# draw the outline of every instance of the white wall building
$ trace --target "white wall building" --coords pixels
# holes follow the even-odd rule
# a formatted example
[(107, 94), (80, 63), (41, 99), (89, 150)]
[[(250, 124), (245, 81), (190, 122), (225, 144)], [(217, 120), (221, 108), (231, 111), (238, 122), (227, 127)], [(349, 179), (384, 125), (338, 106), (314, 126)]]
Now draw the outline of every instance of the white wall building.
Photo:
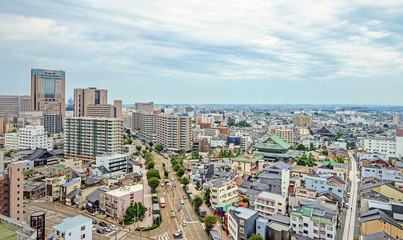
[(402, 130), (398, 130), (398, 134), (397, 135), (394, 139), (392, 138), (385, 138), (381, 137), (373, 138), (368, 138), (364, 139), (364, 150), (368, 152), (384, 154), (388, 155), (387, 156), (387, 158), (392, 157), (402, 157), (403, 155), (403, 132)]
[(67, 240), (92, 240), (92, 220), (89, 218), (85, 217), (81, 215), (77, 215), (77, 216), (69, 218), (63, 219), (62, 223), (59, 224), (54, 226), (53, 227), (57, 236), (57, 238)]
[(5, 147), (7, 150), (14, 149), (18, 149), (19, 141), (19, 134), (17, 133), (5, 133)]
[(109, 154), (102, 156), (96, 157), (96, 166), (98, 167), (102, 166), (104, 167), (111, 173), (119, 171), (123, 171), (126, 172), (128, 162), (127, 162), (130, 155), (129, 153), (124, 153), (126, 154)]
[(38, 126), (27, 126), (24, 128), (20, 128), (19, 133), (19, 144), (18, 148), (21, 149), (30, 149), (43, 148), (47, 149), (48, 147), (47, 136), (45, 132), (44, 126), (36, 125)]
[(397, 169), (385, 168), (375, 165), (376, 166), (370, 165), (368, 166), (363, 166), (362, 169), (362, 176), (363, 178), (368, 177), (373, 177), (379, 179), (383, 181), (394, 181), (403, 182), (403, 178), (401, 170)]
[(255, 206), (255, 210), (259, 213), (259, 216), (267, 218), (272, 215), (277, 214), (286, 215), (287, 207), (287, 203), (285, 198), (281, 195), (268, 192), (261, 192), (260, 194), (256, 196)]

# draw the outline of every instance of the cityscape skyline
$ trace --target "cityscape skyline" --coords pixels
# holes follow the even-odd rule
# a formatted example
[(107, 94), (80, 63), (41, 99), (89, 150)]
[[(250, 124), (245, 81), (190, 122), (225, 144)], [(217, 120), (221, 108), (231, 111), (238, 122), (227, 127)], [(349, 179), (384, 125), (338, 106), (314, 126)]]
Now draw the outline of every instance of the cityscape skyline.
[[(51, 3), (40, 1), (25, 3), (5, 1), (0, 12), (1, 47), (0, 51), (2, 88), (0, 94), (29, 95), (29, 73), (32, 68), (61, 69), (66, 72), (66, 101), (73, 96), (73, 89), (92, 87), (109, 89), (111, 99), (122, 99), (124, 104), (129, 103), (154, 101), (158, 103), (173, 104), (186, 103), (193, 104), (226, 103), (243, 104), (315, 104), (376, 104), (399, 105), (403, 98), (398, 92), (403, 86), (401, 79), (403, 71), (401, 43), (402, 37), (401, 16), (402, 2), (352, 2), (344, 1), (317, 3), (277, 3), (256, 1), (246, 7), (241, 2), (221, 3), (209, 3), (201, 2), (183, 3), (142, 2), (134, 6), (128, 2), (93, 4), (85, 1), (73, 4), (65, 2)], [(123, 85), (127, 90), (121, 91)], [(4, 84), (10, 81), (14, 84)]]

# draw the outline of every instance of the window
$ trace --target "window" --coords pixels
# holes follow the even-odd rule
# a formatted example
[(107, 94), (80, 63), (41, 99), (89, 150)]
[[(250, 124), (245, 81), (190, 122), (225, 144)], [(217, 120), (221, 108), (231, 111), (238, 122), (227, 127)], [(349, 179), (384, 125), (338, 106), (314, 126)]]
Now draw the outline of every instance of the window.
[(244, 220), (240, 220), (240, 222), (239, 222), (241, 226), (244, 226)]
[(243, 234), (244, 234), (244, 228), (241, 227), (239, 230), (240, 233)]
[(327, 234), (328, 239), (329, 238), (333, 238), (333, 235), (331, 234)]
[(85, 238), (85, 234), (82, 234), (81, 237), (81, 239), (84, 239)]
[(318, 230), (315, 230), (314, 228), (313, 232), (314, 234), (318, 234)]
[(333, 227), (329, 226), (327, 226), (327, 230), (332, 231), (333, 231)]
[(69, 236), (71, 236), (71, 232), (69, 232)]
[(308, 227), (308, 224), (306, 223), (302, 224), (305, 226), (303, 227)]
[(306, 230), (302, 231), (305, 233), (303, 234), (308, 234), (308, 231)]
[(85, 230), (85, 225), (81, 227), (81, 231)]
[(294, 216), (293, 215), (292, 220), (296, 221), (297, 219), (298, 218)]

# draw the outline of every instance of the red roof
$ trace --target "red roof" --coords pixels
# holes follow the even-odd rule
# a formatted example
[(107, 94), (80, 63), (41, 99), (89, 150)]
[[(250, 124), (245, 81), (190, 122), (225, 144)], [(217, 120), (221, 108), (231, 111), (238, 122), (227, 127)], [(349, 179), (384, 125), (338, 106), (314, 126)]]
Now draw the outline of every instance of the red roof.
[(237, 186), (240, 186), (245, 180), (241, 178), (238, 178), (238, 177), (234, 179), (235, 182)]
[(248, 205), (248, 203), (246, 202), (241, 202), (240, 201), (239, 206), (243, 207), (247, 207)]

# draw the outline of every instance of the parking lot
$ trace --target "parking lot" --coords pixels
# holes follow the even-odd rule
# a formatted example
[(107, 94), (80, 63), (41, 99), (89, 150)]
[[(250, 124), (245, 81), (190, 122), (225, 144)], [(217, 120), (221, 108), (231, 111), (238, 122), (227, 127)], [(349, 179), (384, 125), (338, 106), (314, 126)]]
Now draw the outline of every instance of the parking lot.
[[(47, 238), (52, 237), (50, 236), (55, 236), (54, 231), (52, 227), (62, 222), (63, 219), (75, 216), (81, 213), (75, 211), (68, 207), (59, 204), (44, 202), (31, 202), (26, 204), (26, 211), (25, 220), (27, 221), (29, 217), (30, 212), (41, 211), (45, 211), (45, 221)], [(94, 216), (93, 219), (97, 220), (97, 224), (93, 225), (95, 228), (93, 231), (93, 239), (99, 240), (104, 239), (102, 240), (117, 239), (123, 239), (128, 233), (124, 231), (119, 229), (115, 230), (111, 230), (110, 232), (104, 232), (104, 234), (100, 234), (96, 232), (96, 229), (102, 229), (103, 227), (99, 225), (100, 220)], [(89, 216), (82, 214), (87, 217)]]

